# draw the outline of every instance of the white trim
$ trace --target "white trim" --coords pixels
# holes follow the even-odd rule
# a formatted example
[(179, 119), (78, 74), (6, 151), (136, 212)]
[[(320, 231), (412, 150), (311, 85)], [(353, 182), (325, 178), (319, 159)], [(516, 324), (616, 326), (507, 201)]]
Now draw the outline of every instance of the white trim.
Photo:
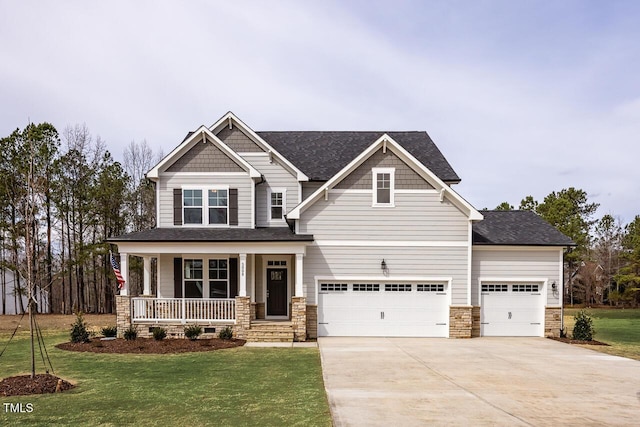
[(472, 276), (473, 254), (472, 235), (472, 227), (473, 223), (470, 219), (468, 222), (468, 239), (467, 243), (468, 247), (467, 272), (467, 305), (472, 306), (472, 294), (471, 290)]
[(520, 246), (512, 245), (473, 245), (473, 250), (476, 251), (540, 251), (555, 251), (559, 249), (563, 249), (566, 247), (550, 246), (528, 246), (524, 245)]
[[(267, 255), (262, 257), (263, 292), (263, 296), (265, 307), (265, 320), (269, 319), (280, 320), (289, 319), (289, 303), (291, 300), (291, 265), (292, 259), (291, 255), (283, 255), (279, 256), (275, 255)], [(286, 316), (270, 316), (267, 311), (268, 310), (267, 295), (267, 271), (269, 268), (276, 269), (287, 269), (287, 288), (286, 295), (287, 299), (286, 308)], [(286, 261), (286, 266), (268, 266), (268, 261)]]
[(339, 172), (326, 182), (314, 192), (305, 200), (293, 209), (289, 214), (289, 219), (300, 219), (301, 214), (311, 205), (316, 202), (327, 188), (332, 188), (359, 166), (385, 144), (388, 150), (390, 150), (411, 167), (437, 191), (444, 189), (446, 193), (450, 194), (450, 198), (452, 203), (468, 215), (470, 220), (483, 220), (482, 214), (420, 162), (388, 135), (384, 134), (361, 153)]
[(184, 154), (204, 137), (206, 142), (210, 142), (217, 146), (222, 152), (233, 160), (237, 164), (248, 172), (251, 178), (260, 178), (261, 174), (245, 160), (232, 150), (205, 126), (201, 126), (166, 156), (146, 174), (146, 178), (157, 181), (161, 170), (166, 166), (171, 163), (173, 159)]
[(247, 176), (247, 172), (166, 172), (162, 175), (168, 178), (189, 176), (206, 177), (228, 177)]
[(409, 241), (405, 240), (401, 241), (369, 240), (315, 240), (315, 245), (320, 246), (342, 246), (365, 247), (467, 247), (468, 243), (465, 241), (433, 241), (413, 240)]
[[(276, 187), (274, 188), (268, 188), (267, 192), (267, 222), (271, 225), (286, 225), (286, 197), (287, 189), (283, 187)], [(271, 213), (271, 195), (274, 193), (282, 193), (282, 206), (281, 204), (282, 212), (282, 218), (278, 219), (273, 219)]]
[(310, 242), (217, 242), (213, 244), (210, 242), (126, 242), (112, 242), (117, 245), (121, 253), (125, 252), (135, 256), (142, 256), (148, 254), (179, 254), (183, 253), (196, 254), (233, 254), (242, 253), (269, 254), (280, 254), (305, 253), (305, 248)]
[[(395, 187), (395, 168), (381, 168), (375, 167), (371, 169), (372, 177), (372, 207), (395, 207), (395, 199), (394, 195)], [(379, 174), (389, 174), (389, 203), (382, 203), (378, 202), (377, 198), (378, 182), (377, 178)]]
[(235, 122), (236, 126), (240, 127), (249, 138), (267, 153), (271, 152), (292, 171), (295, 172), (298, 181), (308, 181), (309, 179), (306, 175), (265, 141), (243, 122), (233, 113), (230, 111), (208, 128), (211, 132), (215, 131), (222, 124), (227, 120)]
[[(250, 217), (251, 224), (251, 228), (254, 229), (256, 228), (256, 185), (251, 185), (251, 219)], [(239, 206), (239, 201), (238, 204)]]
[[(563, 307), (564, 289), (564, 249), (559, 250), (559, 266), (558, 287), (559, 297), (558, 306), (562, 308)], [(563, 327), (564, 323), (562, 318), (561, 326)], [(548, 305), (548, 300), (547, 303)]]

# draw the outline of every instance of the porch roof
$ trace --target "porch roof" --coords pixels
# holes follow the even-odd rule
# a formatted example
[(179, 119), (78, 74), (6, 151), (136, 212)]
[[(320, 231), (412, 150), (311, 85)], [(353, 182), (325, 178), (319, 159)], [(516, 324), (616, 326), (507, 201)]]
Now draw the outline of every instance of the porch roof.
[(305, 234), (295, 234), (289, 228), (283, 227), (275, 227), (248, 229), (249, 228), (193, 228), (178, 227), (174, 228), (156, 228), (122, 235), (109, 238), (108, 241), (116, 243), (119, 242), (313, 242), (313, 235)]

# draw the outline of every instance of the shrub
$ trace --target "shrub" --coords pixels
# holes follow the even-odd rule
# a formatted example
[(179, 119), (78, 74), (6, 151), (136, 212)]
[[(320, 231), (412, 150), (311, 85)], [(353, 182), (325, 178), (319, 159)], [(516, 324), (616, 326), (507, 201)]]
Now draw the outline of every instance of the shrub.
[(153, 327), (152, 329), (152, 333), (154, 340), (159, 341), (160, 341), (166, 338), (167, 334), (167, 330), (161, 327)]
[(116, 337), (117, 335), (117, 326), (107, 326), (102, 328), (101, 327), (101, 332), (104, 337)]
[(233, 336), (233, 332), (231, 327), (229, 326), (227, 326), (221, 330), (218, 335), (220, 339), (227, 340), (231, 340)]
[(573, 330), (573, 340), (592, 341), (594, 336), (595, 332), (592, 319), (583, 309), (574, 315), (575, 323)]
[(184, 333), (187, 338), (193, 341), (197, 339), (202, 333), (202, 328), (198, 325), (189, 325), (184, 328)]
[(124, 334), (124, 339), (128, 341), (134, 340), (138, 339), (137, 338), (138, 333), (137, 328), (132, 325), (131, 325), (124, 331), (123, 336)]
[(83, 318), (83, 314), (79, 311), (76, 315), (76, 321), (72, 325), (70, 334), (71, 342), (76, 343), (86, 343), (90, 341), (90, 335), (88, 330), (87, 325)]

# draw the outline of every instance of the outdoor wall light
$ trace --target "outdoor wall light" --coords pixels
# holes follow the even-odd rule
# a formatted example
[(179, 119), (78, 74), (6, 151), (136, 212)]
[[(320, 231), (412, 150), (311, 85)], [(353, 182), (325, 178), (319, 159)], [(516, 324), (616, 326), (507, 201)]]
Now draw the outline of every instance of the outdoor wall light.
[(557, 287), (555, 280), (552, 284), (552, 288), (554, 291), (558, 288)]
[(386, 272), (387, 270), (387, 265), (384, 259), (381, 262), (381, 268), (383, 272)]

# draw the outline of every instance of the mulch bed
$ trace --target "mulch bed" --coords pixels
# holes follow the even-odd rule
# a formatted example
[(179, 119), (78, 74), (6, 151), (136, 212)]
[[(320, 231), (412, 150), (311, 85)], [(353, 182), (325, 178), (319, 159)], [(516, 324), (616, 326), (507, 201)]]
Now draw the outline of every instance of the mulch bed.
[(568, 338), (552, 337), (548, 337), (551, 339), (562, 342), (570, 344), (590, 345), (603, 346), (609, 346), (609, 344), (601, 342), (594, 340), (589, 341), (579, 340), (575, 340)]
[(59, 380), (60, 382), (60, 387), (59, 391), (63, 391), (71, 389), (74, 385), (51, 374), (36, 374), (33, 380), (30, 375), (15, 376), (6, 378), (0, 381), (0, 396), (13, 396), (38, 394), (55, 393)]
[(69, 342), (56, 345), (56, 347), (65, 350), (83, 352), (127, 354), (163, 354), (178, 353), (210, 351), (243, 346), (246, 341), (240, 339), (224, 340), (217, 338), (192, 340), (184, 339), (166, 339), (158, 341), (153, 339), (143, 338), (128, 341), (123, 339), (105, 340), (99, 338), (95, 338), (87, 343), (73, 343)]

